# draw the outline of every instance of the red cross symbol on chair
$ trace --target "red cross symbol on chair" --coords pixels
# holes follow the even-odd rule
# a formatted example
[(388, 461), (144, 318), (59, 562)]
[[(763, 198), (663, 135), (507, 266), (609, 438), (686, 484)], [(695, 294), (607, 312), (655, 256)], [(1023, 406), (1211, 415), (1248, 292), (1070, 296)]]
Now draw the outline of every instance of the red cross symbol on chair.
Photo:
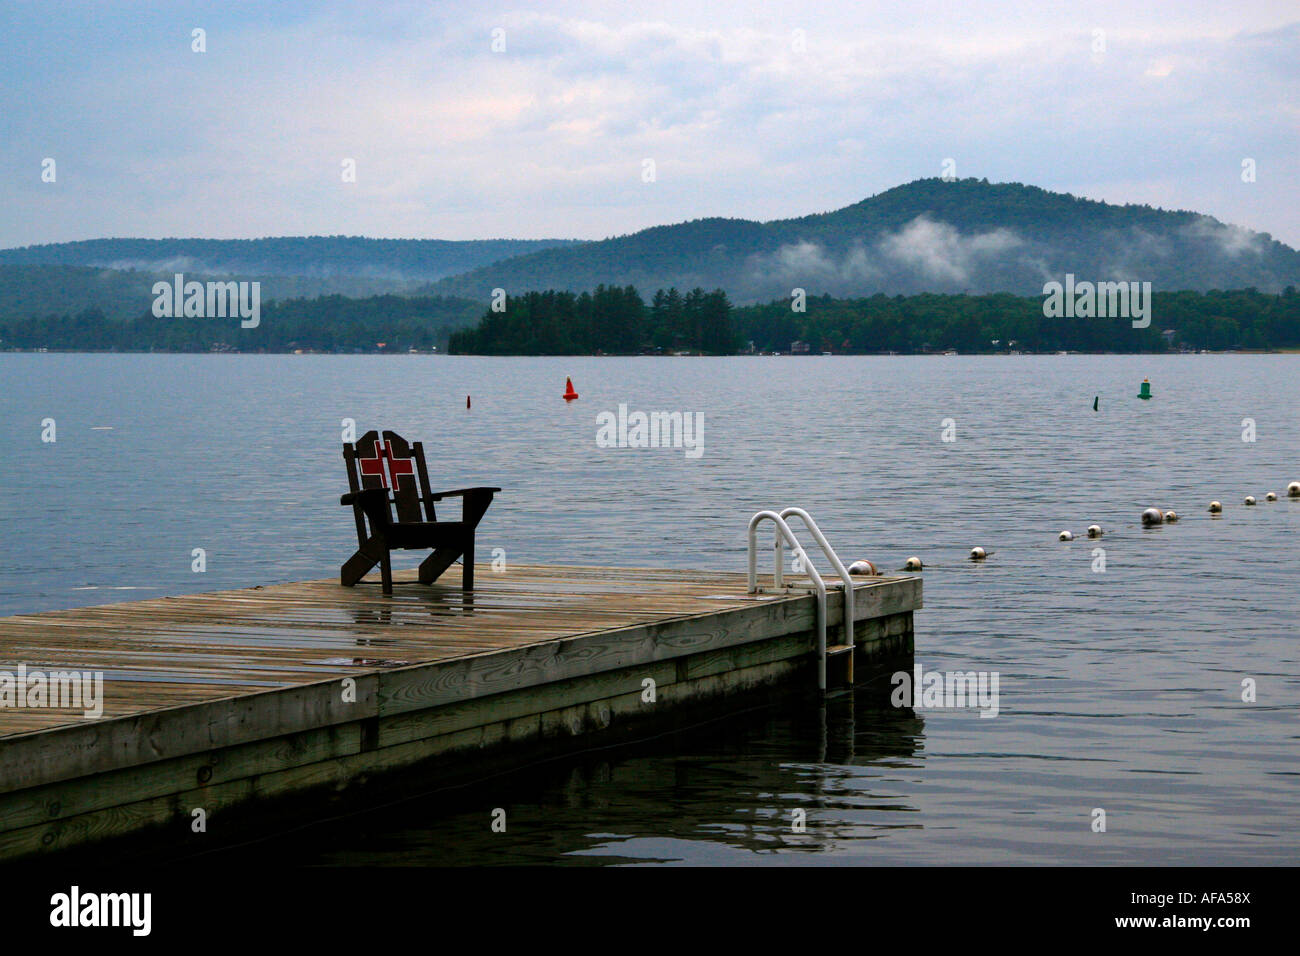
[(395, 458), (388, 443), (377, 441), (375, 445), (376, 455), (372, 458), (359, 459), (361, 476), (378, 476), (382, 487), (389, 489), (397, 489), (397, 479), (402, 475), (415, 476), (411, 458)]

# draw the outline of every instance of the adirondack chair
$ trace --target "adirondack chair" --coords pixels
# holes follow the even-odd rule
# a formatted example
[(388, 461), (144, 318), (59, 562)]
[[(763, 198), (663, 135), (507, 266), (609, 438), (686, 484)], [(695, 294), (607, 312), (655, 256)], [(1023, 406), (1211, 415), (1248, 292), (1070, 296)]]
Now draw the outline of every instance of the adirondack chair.
[[(462, 589), (473, 589), (475, 529), (500, 488), (488, 487), (466, 488), (435, 493), (431, 491), (422, 443), (410, 444), (395, 432), (370, 430), (354, 443), (344, 443), (343, 450), (350, 491), (341, 497), (341, 505), (353, 507), (359, 549), (341, 566), (341, 585), (352, 587), (378, 563), (381, 568), (383, 594), (392, 595), (391, 550), (431, 549), (433, 553), (419, 565), (418, 578), (422, 584), (432, 584), (457, 558), (463, 558)], [(434, 503), (453, 496), (462, 498), (462, 512), (460, 521), (438, 521)]]

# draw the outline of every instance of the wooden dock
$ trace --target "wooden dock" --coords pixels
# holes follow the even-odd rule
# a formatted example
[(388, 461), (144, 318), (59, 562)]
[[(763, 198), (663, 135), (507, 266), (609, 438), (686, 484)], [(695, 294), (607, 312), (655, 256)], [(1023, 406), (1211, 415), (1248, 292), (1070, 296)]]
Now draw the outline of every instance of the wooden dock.
[[(198, 849), (229, 820), (244, 829), (275, 801), (293, 796), (301, 820), (304, 794), (354, 793), (370, 782), (401, 780), (416, 768), (439, 779), (508, 767), (512, 761), (635, 736), (668, 716), (794, 680), (814, 686), (816, 601), (806, 579), (788, 579), (784, 591), (749, 595), (744, 575), (683, 570), (516, 566), (496, 574), (479, 568), (475, 591), (462, 593), (457, 568), (429, 587), (414, 583), (414, 571), (398, 572), (394, 596), (382, 596), (378, 582), (343, 589), (335, 579), (173, 597), (0, 618), (0, 673), (90, 672), (103, 674), (103, 715), (45, 706), (0, 706), (0, 860), (63, 850), (145, 832)], [(860, 676), (882, 657), (912, 652), (912, 613), (922, 605), (919, 577), (855, 578), (856, 664)], [(826, 618), (831, 635), (842, 633), (843, 595), (832, 591)], [(199, 809), (206, 828), (194, 832)]]

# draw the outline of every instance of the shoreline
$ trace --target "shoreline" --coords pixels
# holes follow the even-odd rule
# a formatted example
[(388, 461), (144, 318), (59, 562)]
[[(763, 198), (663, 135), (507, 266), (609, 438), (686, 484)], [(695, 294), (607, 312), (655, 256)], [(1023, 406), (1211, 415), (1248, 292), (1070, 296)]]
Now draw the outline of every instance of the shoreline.
[(1146, 356), (1151, 357), (1207, 355), (1300, 355), (1300, 346), (1296, 348), (1176, 351), (1114, 351), (1016, 352), (983, 351), (946, 354), (942, 352), (869, 352), (803, 353), (781, 352), (715, 354), (598, 353), (556, 353), (552, 354), (518, 353), (501, 354), (433, 352), (427, 351), (361, 351), (267, 350), (251, 351), (229, 350), (86, 350), (51, 348), (22, 348), (0, 349), (0, 354), (130, 355), (295, 356), (354, 356), (484, 358), (649, 358), (660, 359), (683, 358), (756, 358), (781, 357), (814, 359), (819, 358), (888, 358), (921, 357), (949, 358), (960, 357), (1003, 357), (1007, 358), (1089, 356)]

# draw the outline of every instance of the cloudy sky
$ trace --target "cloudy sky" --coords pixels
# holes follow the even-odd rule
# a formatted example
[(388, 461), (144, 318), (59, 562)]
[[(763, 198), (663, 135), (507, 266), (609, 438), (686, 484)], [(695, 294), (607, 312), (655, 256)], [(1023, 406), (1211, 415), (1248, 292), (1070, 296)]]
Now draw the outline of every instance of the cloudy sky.
[[(1300, 246), (1300, 6), (1288, 2), (1062, 3), (873, 3), (845, 0), (793, 3), (628, 2), (468, 3), (44, 3), (0, 1), (0, 247), (110, 236), (227, 238), (311, 234), (462, 239), (501, 237), (603, 237), (707, 215), (770, 219), (835, 209), (912, 179), (939, 175), (950, 157), (958, 175), (1029, 183), (1094, 198), (1201, 211)], [(194, 29), (205, 30), (206, 53), (192, 51)], [(1257, 181), (1242, 182), (1242, 162), (1253, 159)], [(343, 182), (343, 161), (355, 161), (356, 182)], [(54, 159), (55, 182), (42, 182), (44, 160)], [(644, 182), (645, 160), (654, 160), (654, 182)]]

